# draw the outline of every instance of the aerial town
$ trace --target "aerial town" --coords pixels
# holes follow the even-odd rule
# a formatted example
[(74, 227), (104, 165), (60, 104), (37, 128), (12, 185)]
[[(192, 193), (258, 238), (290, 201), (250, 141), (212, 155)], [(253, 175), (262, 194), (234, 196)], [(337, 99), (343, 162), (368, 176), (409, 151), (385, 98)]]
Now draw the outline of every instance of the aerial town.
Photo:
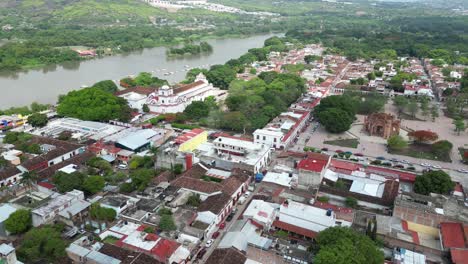
[[(449, 111), (459, 111), (460, 106), (450, 104), (453, 97), (460, 92), (460, 79), (466, 72), (466, 66), (456, 65), (447, 73), (444, 66), (435, 66), (432, 59), (401, 57), (391, 60), (349, 60), (344, 56), (327, 52), (322, 44), (309, 44), (299, 47), (286, 41), (287, 51), (270, 51), (264, 60), (253, 62), (236, 74), (237, 82), (247, 84), (270, 74), (291, 74), (304, 79), (304, 88), (297, 100), (255, 130), (214, 129), (207, 125), (175, 121), (198, 103), (208, 101), (225, 110), (235, 89), (232, 84), (228, 90), (219, 88), (200, 71), (189, 83), (148, 87), (120, 87), (113, 95), (125, 100), (132, 111), (130, 121), (111, 120), (107, 122), (90, 121), (62, 114), (60, 106), (52, 106), (30, 116), (6, 115), (0, 117), (2, 121), (0, 212), (1, 263), (21, 263), (16, 255), (36, 257), (27, 252), (16, 252), (17, 246), (34, 248), (27, 242), (39, 243), (47, 232), (47, 240), (62, 244), (67, 255), (57, 257), (64, 263), (166, 263), (247, 264), (314, 263), (314, 249), (319, 233), (330, 228), (351, 228), (379, 244), (386, 263), (461, 263), (468, 259), (468, 208), (465, 197), (468, 184), (468, 138), (463, 125), (452, 123)], [(347, 104), (340, 99), (356, 101), (355, 117), (351, 110), (342, 110)], [(354, 116), (350, 121), (344, 120), (348, 113)], [(37, 116), (46, 116), (45, 122), (38, 121)], [(342, 117), (334, 117), (330, 107)]]
[(0, 0), (0, 264), (468, 264), (468, 0), (12, 0)]

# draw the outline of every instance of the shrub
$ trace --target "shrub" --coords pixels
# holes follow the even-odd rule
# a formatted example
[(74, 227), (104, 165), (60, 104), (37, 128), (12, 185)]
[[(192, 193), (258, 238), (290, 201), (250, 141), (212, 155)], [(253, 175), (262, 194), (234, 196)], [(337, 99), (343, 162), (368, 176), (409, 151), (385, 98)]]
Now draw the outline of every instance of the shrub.
[(319, 196), (321, 197), (317, 197), (317, 201), (322, 202), (328, 202), (329, 201), (329, 197), (327, 196)]

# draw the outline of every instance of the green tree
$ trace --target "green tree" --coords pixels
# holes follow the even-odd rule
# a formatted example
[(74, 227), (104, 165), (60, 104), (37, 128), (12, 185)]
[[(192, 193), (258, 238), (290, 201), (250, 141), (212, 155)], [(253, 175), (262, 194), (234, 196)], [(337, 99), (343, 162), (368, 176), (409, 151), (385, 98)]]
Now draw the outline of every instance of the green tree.
[(133, 184), (131, 183), (129, 183), (125, 182), (127, 183), (122, 183), (119, 188), (120, 192), (125, 193), (130, 193), (136, 190), (135, 189), (135, 188)]
[(92, 88), (96, 88), (101, 90), (105, 92), (111, 93), (115, 93), (118, 89), (117, 85), (111, 80), (105, 80), (97, 82), (93, 86), (92, 84)]
[(415, 117), (418, 111), (418, 106), (416, 101), (412, 100), (413, 101), (410, 101), (407, 107), (407, 108), (409, 112), (413, 118)]
[(58, 106), (57, 109), (58, 114), (63, 116), (74, 117), (82, 120), (99, 121), (107, 121), (115, 119), (126, 122), (130, 120), (131, 116), (131, 110), (125, 99), (113, 95), (96, 88), (84, 88), (86, 89), (77, 90), (69, 92), (62, 100)]
[(94, 219), (102, 221), (110, 222), (116, 219), (116, 212), (114, 209), (110, 208), (103, 207), (98, 203), (94, 203), (90, 206), (90, 210), (89, 213), (92, 219)]
[(81, 189), (83, 185), (83, 183), (85, 179), (85, 175), (79, 172), (76, 172), (69, 174), (59, 171), (55, 173), (53, 177), (53, 181), (56, 186), (58, 190), (58, 191), (63, 193), (71, 191), (74, 189)]
[(384, 259), (383, 252), (379, 250), (370, 238), (346, 227), (332, 227), (320, 232), (316, 238), (318, 246), (318, 251), (314, 259), (314, 263), (321, 264), (340, 264), (357, 263), (378, 264), (383, 263)]
[(103, 177), (97, 175), (95, 176), (90, 176), (88, 177), (84, 180), (82, 188), (89, 194), (94, 194), (100, 191), (104, 188), (105, 184), (105, 181)]
[(331, 108), (325, 111), (322, 111), (318, 114), (319, 122), (324, 126), (326, 130), (332, 133), (340, 133), (349, 130), (353, 120), (348, 113), (341, 109)]
[(200, 119), (209, 115), (210, 109), (209, 105), (202, 101), (193, 101), (192, 103), (185, 108), (184, 113), (189, 119), (197, 121)]
[(432, 120), (434, 123), (435, 119), (439, 117), (439, 108), (438, 110), (437, 106), (433, 105), (435, 106), (432, 106), (430, 112), (431, 110), (431, 114)]
[(236, 71), (226, 65), (213, 65), (210, 69), (206, 76), (209, 82), (213, 84), (214, 86), (219, 88), (222, 89), (226, 89), (228, 88), (230, 83), (236, 78)]
[(163, 231), (169, 231), (176, 230), (177, 227), (176, 226), (173, 219), (172, 215), (165, 214), (161, 216), (159, 224), (159, 229)]
[(200, 195), (198, 194), (192, 194), (188, 199), (186, 204), (191, 206), (193, 207), (197, 207), (199, 206), (201, 202)]
[(24, 233), (29, 230), (32, 226), (32, 220), (31, 213), (29, 210), (23, 209), (18, 209), (18, 210), (12, 213), (5, 221), (5, 228), (9, 233), (14, 234), (20, 234)]
[(352, 197), (346, 197), (345, 204), (348, 207), (352, 208), (356, 208), (358, 206), (358, 202), (356, 198)]
[(36, 263), (40, 262), (55, 263), (60, 259), (66, 256), (65, 250), (66, 246), (66, 242), (62, 240), (60, 231), (55, 228), (51, 226), (45, 226), (37, 228), (33, 228), (25, 234), (25, 236), (22, 242), (17, 251), (19, 259), (26, 263)]
[(47, 115), (38, 113), (34, 113), (29, 116), (28, 117), (28, 123), (34, 127), (44, 127), (46, 124), (47, 126), (48, 120)]
[(0, 170), (8, 166), (9, 162), (2, 156), (0, 156)]
[(32, 102), (30, 107), (32, 112), (35, 113), (46, 110), (50, 107), (50, 105), (44, 104), (40, 104), (36, 102)]
[(464, 120), (461, 118), (457, 118), (453, 120), (453, 123), (455, 127), (455, 131), (456, 131), (459, 136), (460, 134), (460, 133), (465, 131), (466, 127)]
[(205, 77), (208, 71), (209, 70), (198, 68), (193, 68), (189, 70), (186, 75), (186, 79), (182, 82), (187, 84), (189, 83), (193, 83), (195, 80), (197, 75), (201, 73), (205, 75)]
[(27, 188), (28, 191), (32, 191), (31, 190), (36, 182), (37, 182), (38, 178), (37, 174), (33, 171), (29, 172), (24, 172), (22, 173), (20, 183)]
[(450, 157), (450, 153), (453, 147), (453, 144), (450, 142), (446, 140), (441, 140), (432, 144), (432, 152), (439, 157), (445, 157), (449, 158)]
[(150, 109), (147, 104), (143, 104), (142, 109), (144, 113), (146, 113), (150, 112)]
[(173, 172), (175, 175), (179, 175), (183, 172), (184, 168), (183, 165), (178, 163), (179, 164), (175, 164), (173, 168)]
[(439, 171), (431, 171), (427, 172), (420, 176), (417, 176), (414, 185), (414, 192), (425, 195), (429, 195), (430, 193), (447, 194), (454, 188), (455, 184), (451, 179), (449, 175), (440, 169)]
[(404, 140), (401, 136), (397, 135), (393, 135), (387, 140), (387, 144), (390, 149), (399, 150), (406, 148), (408, 145), (407, 141)]
[(313, 55), (308, 55), (304, 56), (304, 60), (307, 64), (311, 64), (309, 63), (316, 61), (323, 59), (319, 56)]

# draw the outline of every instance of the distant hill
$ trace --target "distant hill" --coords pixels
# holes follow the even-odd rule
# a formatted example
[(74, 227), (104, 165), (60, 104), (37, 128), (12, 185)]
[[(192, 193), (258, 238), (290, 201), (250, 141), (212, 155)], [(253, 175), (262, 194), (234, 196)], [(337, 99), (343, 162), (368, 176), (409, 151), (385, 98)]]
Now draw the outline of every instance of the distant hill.
[(166, 12), (150, 6), (138, 0), (0, 0), (0, 24), (20, 25), (41, 23), (85, 25), (129, 25), (139, 23), (150, 23), (151, 19), (159, 16), (166, 16)]

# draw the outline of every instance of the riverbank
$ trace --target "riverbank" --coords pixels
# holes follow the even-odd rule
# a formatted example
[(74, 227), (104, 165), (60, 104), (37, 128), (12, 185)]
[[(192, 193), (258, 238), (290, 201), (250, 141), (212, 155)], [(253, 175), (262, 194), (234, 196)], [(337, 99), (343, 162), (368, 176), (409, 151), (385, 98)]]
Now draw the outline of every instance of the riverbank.
[[(0, 70), (0, 78), (3, 76), (14, 76), (18, 73), (26, 73), (31, 70), (41, 70), (45, 69), (47, 71), (56, 67), (71, 65), (72, 64), (93, 60), (99, 60), (110, 56), (125, 55), (131, 54), (136, 52), (140, 52), (146, 49), (161, 48), (169, 49), (175, 46), (181, 45), (187, 42), (188, 38), (179, 39), (177, 41), (165, 42), (154, 42), (149, 45), (148, 44), (141, 48), (128, 50), (119, 48), (109, 47), (101, 47), (97, 48), (91, 47), (87, 47), (91, 50), (97, 51), (95, 56), (80, 56), (73, 48), (74, 46), (67, 47), (68, 49), (64, 47), (56, 48), (57, 49), (72, 51), (71, 59), (53, 63), (41, 63), (36, 59), (28, 59), (27, 64), (21, 66), (21, 68), (13, 70)], [(256, 34), (239, 34), (235, 33), (222, 35), (223, 36), (213, 35), (211, 31), (211, 34), (201, 35), (196, 41), (202, 42), (227, 39), (243, 39), (258, 36), (273, 34), (283, 34), (280, 32), (268, 32)], [(188, 56), (175, 54), (169, 56), (173, 59), (201, 55), (209, 55), (210, 51), (202, 52), (195, 54), (191, 54)], [(11, 42), (5, 41), (3, 45), (10, 43)]]
[(188, 68), (207, 68), (215, 64), (223, 64), (230, 59), (239, 57), (252, 48), (262, 47), (265, 40), (275, 34), (264, 34), (241, 38), (214, 38), (207, 41), (214, 49), (211, 54), (174, 60), (166, 57), (166, 47), (160, 47), (145, 49), (138, 51), (103, 57), (99, 59), (94, 59), (47, 66), (43, 68), (26, 71), (4, 73), (0, 74), (0, 87), (2, 87), (2, 108), (5, 109), (14, 106), (21, 106), (28, 105), (34, 101), (41, 103), (54, 104), (60, 94), (65, 94), (72, 90), (79, 89), (84, 86), (89, 86), (101, 80), (119, 80), (127, 76), (136, 75), (140, 72), (149, 72), (162, 79), (167, 79), (171, 84), (184, 80)]

